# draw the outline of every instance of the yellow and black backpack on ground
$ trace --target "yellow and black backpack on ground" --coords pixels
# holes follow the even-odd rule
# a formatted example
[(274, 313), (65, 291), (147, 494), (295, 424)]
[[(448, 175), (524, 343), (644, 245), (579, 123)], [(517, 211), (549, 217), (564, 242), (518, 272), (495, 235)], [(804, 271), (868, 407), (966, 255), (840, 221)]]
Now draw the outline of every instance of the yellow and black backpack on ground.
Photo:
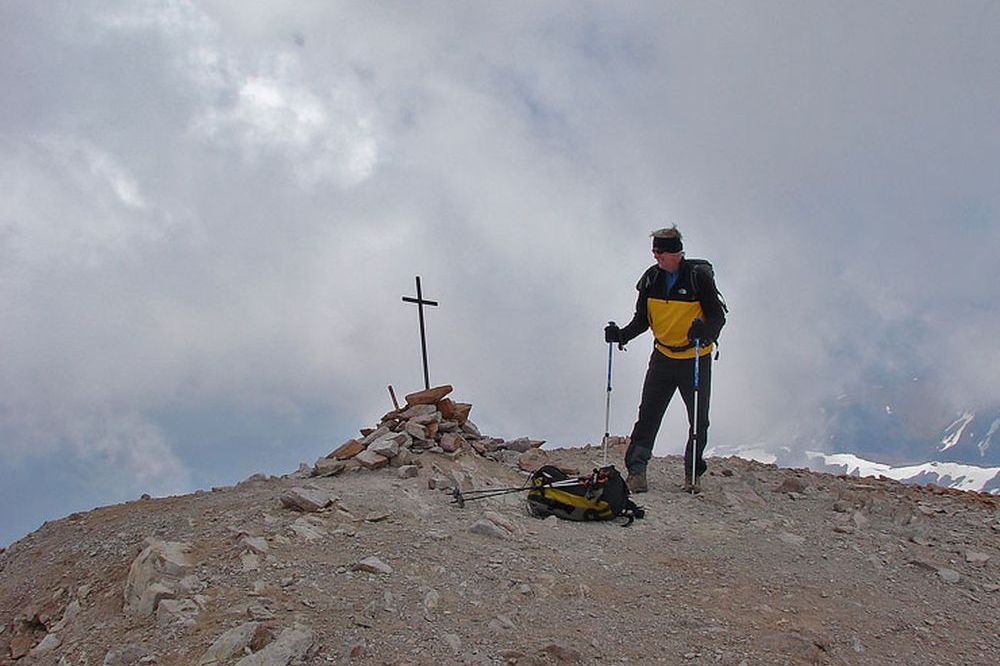
[(623, 478), (613, 465), (594, 470), (589, 476), (571, 477), (554, 466), (543, 466), (530, 477), (527, 501), (530, 512), (537, 517), (544, 518), (554, 515), (560, 518), (577, 521), (600, 521), (611, 520), (620, 516), (627, 518), (626, 527), (636, 519), (644, 517), (644, 509), (629, 499), (629, 490)]

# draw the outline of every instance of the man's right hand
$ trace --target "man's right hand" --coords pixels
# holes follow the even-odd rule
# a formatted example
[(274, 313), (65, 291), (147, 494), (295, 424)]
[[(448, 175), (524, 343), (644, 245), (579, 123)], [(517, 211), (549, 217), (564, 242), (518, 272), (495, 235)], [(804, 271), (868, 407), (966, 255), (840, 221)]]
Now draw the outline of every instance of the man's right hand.
[(615, 322), (611, 322), (604, 328), (605, 336), (605, 342), (610, 343), (622, 343), (621, 336), (621, 330)]

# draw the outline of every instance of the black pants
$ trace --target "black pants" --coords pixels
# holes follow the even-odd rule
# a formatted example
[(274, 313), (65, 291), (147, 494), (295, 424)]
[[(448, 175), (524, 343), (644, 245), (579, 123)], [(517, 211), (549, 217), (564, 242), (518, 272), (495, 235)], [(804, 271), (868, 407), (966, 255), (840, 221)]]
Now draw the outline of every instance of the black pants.
[[(645, 473), (662, 419), (675, 390), (679, 390), (686, 406), (689, 426), (689, 435), (685, 450), (685, 470), (691, 470), (692, 444), (694, 440), (694, 359), (672, 359), (654, 349), (645, 377), (638, 417), (631, 434), (631, 441), (625, 457), (626, 467), (630, 473)], [(709, 425), (709, 412), (712, 354), (706, 354), (699, 358), (697, 446), (697, 476), (703, 474), (707, 468), (702, 456), (707, 443), (707, 432)]]

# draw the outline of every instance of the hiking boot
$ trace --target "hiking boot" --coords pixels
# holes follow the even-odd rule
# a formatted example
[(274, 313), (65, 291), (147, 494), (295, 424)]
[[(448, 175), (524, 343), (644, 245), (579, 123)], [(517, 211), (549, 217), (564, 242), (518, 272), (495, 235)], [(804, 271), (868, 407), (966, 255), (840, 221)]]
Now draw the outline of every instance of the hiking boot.
[(630, 472), (626, 480), (626, 484), (630, 492), (634, 494), (640, 493), (644, 493), (648, 491), (648, 487), (645, 473), (634, 473)]

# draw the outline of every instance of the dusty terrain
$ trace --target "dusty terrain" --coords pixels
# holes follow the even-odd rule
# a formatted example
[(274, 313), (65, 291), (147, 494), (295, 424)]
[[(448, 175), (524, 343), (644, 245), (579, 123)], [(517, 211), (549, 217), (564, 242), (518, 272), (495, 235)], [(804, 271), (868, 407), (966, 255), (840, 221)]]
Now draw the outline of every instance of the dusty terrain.
[[(180, 497), (138, 500), (52, 521), (0, 554), (0, 664), (542, 664), (996, 664), (1000, 651), (1000, 501), (995, 497), (776, 468), (735, 458), (711, 460), (702, 496), (680, 493), (681, 461), (656, 457), (650, 467), (651, 492), (635, 497), (647, 510), (647, 517), (626, 528), (614, 523), (576, 523), (528, 516), (523, 493), (456, 506), (441, 488), (449, 478), (470, 489), (521, 484), (524, 472), (472, 452), (416, 454), (417, 476), (402, 479), (398, 468), (354, 469), (328, 478), (253, 478), (232, 487)], [(183, 545), (188, 563), (175, 572), (161, 561), (156, 571), (176, 582), (148, 615), (124, 604), (141, 583), (129, 582), (130, 568), (151, 539)], [(317, 513), (293, 510), (279, 499), (296, 486), (329, 494), (337, 501)], [(599, 447), (547, 451), (552, 460), (585, 472), (602, 461)], [(247, 633), (228, 648), (209, 649), (224, 632), (241, 626)], [(621, 446), (609, 454), (621, 469)]]

